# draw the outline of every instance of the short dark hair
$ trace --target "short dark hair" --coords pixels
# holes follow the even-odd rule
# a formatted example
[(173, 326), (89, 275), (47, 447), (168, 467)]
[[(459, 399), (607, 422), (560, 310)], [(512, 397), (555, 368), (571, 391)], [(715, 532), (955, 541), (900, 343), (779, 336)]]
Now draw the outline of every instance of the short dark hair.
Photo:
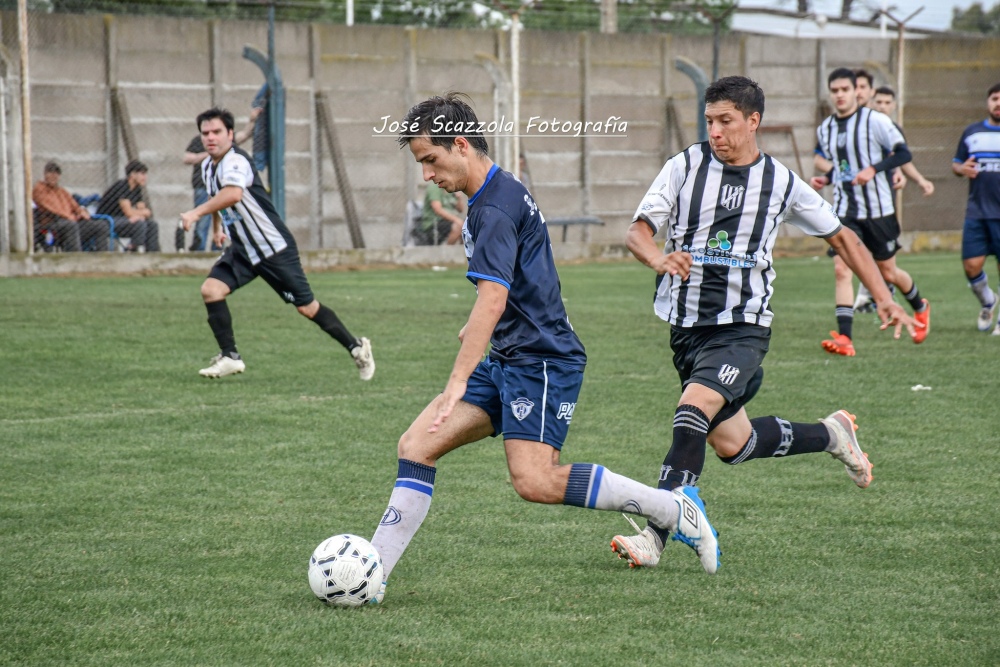
[(849, 79), (854, 87), (856, 84), (856, 80), (857, 78), (854, 72), (850, 69), (842, 67), (833, 70), (828, 77), (828, 87), (834, 80), (841, 79)]
[(52, 172), (61, 174), (62, 172), (60, 165), (55, 161), (50, 161), (45, 164), (44, 168), (44, 172), (47, 173)]
[(987, 92), (987, 99), (996, 93), (1000, 92), (1000, 81), (991, 87)]
[(235, 126), (234, 117), (232, 113), (224, 108), (214, 107), (203, 112), (196, 117), (196, 126), (201, 133), (201, 126), (204, 121), (214, 119), (220, 119), (228, 131), (233, 131)]
[(479, 127), (480, 123), (471, 105), (471, 99), (463, 93), (452, 91), (442, 96), (432, 97), (412, 107), (404, 117), (398, 140), (399, 147), (407, 146), (414, 137), (426, 136), (432, 145), (442, 146), (450, 151), (455, 139), (460, 136), (466, 139), (479, 156), (488, 156), (488, 144)]
[(128, 162), (125, 168), (125, 172), (126, 176), (128, 176), (135, 172), (146, 173), (148, 172), (148, 168), (146, 164), (138, 160), (133, 160)]
[(874, 86), (874, 77), (869, 72), (862, 68), (854, 69), (855, 79), (855, 86), (857, 79), (863, 78), (867, 80), (870, 88)]
[(895, 99), (895, 92), (891, 87), (887, 86), (881, 86), (875, 90), (875, 95), (887, 95)]
[(748, 118), (752, 113), (757, 112), (762, 117), (764, 112), (765, 104), (764, 92), (758, 84), (750, 78), (742, 76), (728, 76), (719, 79), (708, 86), (705, 91), (705, 103), (709, 104), (726, 101), (732, 102), (736, 109), (742, 112), (744, 118)]

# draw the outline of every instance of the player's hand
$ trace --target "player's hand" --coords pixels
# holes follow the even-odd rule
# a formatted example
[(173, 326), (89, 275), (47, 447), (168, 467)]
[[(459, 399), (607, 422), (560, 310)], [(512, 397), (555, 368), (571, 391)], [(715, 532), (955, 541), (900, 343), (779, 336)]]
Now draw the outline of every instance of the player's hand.
[(826, 176), (815, 176), (810, 179), (809, 183), (812, 188), (818, 191), (830, 183)]
[(935, 189), (934, 185), (930, 180), (924, 179), (919, 185), (922, 191), (924, 197), (928, 197), (934, 194)]
[(908, 183), (906, 176), (902, 172), (902, 170), (895, 170), (893, 177), (892, 190), (900, 190), (906, 187), (907, 181)]
[(224, 228), (220, 227), (219, 229), (213, 231), (213, 243), (218, 247), (222, 247), (226, 240), (226, 236)]
[(683, 281), (688, 279), (693, 261), (693, 257), (690, 253), (683, 251), (676, 251), (668, 254), (661, 255), (653, 259), (650, 265), (658, 275), (662, 275), (666, 274), (672, 276), (679, 275)]
[(438, 404), (436, 413), (433, 421), (428, 428), (428, 433), (436, 433), (453, 411), (455, 407), (464, 396), (467, 389), (467, 381), (462, 381), (454, 379), (450, 379), (444, 391), (438, 399)]
[(466, 323), (466, 325), (462, 327), (458, 334), (458, 339), (461, 344), (464, 340), (465, 333), (468, 325)]
[(976, 159), (974, 157), (970, 157), (962, 164), (960, 170), (963, 175), (971, 179), (975, 179), (978, 175), (978, 167)]
[(197, 221), (199, 216), (194, 215), (193, 209), (185, 212), (180, 215), (180, 221), (182, 224), (184, 231), (190, 231), (191, 227)]
[(874, 167), (870, 166), (859, 171), (852, 181), (852, 185), (861, 186), (866, 185), (876, 174)]
[(879, 329), (884, 330), (890, 327), (894, 327), (894, 339), (899, 339), (901, 334), (902, 327), (905, 326), (910, 334), (911, 338), (915, 336), (917, 329), (924, 328), (924, 325), (915, 321), (912, 317), (908, 316), (901, 306), (893, 301), (889, 301), (877, 305), (877, 313), (882, 323)]

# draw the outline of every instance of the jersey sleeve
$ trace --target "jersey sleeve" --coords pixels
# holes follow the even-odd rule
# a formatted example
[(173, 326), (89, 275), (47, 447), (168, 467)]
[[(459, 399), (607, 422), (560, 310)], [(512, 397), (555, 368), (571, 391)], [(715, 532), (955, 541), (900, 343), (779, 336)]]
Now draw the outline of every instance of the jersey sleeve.
[(876, 111), (871, 111), (871, 118), (874, 131), (874, 135), (879, 144), (888, 151), (890, 151), (899, 144), (905, 144), (905, 139), (903, 135), (888, 116)]
[(684, 182), (685, 174), (685, 163), (684, 152), (668, 160), (654, 181), (649, 190), (640, 203), (633, 218), (634, 221), (643, 220), (650, 226), (655, 234), (666, 224), (676, 204), (678, 195)]
[(253, 171), (252, 167), (247, 159), (238, 153), (232, 152), (225, 155), (221, 163), (219, 171), (219, 176), (220, 189), (227, 186), (236, 186), (245, 189), (250, 187), (253, 182)]
[(823, 131), (824, 129), (824, 124), (822, 124), (817, 127), (816, 135), (817, 133), (817, 141), (814, 153), (830, 161), (833, 161), (833, 157), (828, 154), (824, 141)]
[(470, 257), (467, 276), (474, 284), (480, 280), (488, 280), (502, 285), (509, 290), (513, 281), (514, 269), (517, 257), (517, 241), (518, 235), (515, 222), (506, 213), (493, 206), (486, 206), (476, 211), (468, 222), (470, 229), (477, 230), (474, 248)]
[(793, 187), (790, 197), (786, 221), (810, 235), (825, 238), (832, 236), (839, 231), (841, 224), (832, 207), (820, 194), (807, 185), (798, 176), (793, 176)]
[(968, 129), (963, 134), (959, 141), (953, 161), (959, 163), (964, 163), (970, 156), (967, 143)]

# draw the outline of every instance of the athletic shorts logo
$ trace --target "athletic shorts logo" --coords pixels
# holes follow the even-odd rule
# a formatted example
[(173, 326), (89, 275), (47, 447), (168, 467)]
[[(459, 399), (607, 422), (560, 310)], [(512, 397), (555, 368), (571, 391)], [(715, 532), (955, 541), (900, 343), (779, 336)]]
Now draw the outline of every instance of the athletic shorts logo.
[(393, 507), (389, 506), (379, 524), (386, 526), (397, 524), (401, 521), (401, 513)]
[(557, 419), (566, 419), (567, 424), (571, 423), (572, 417), (575, 410), (576, 403), (570, 403), (564, 402), (560, 404), (557, 415)]
[(723, 385), (731, 385), (737, 378), (740, 372), (739, 368), (725, 364), (719, 369), (718, 378)]
[(720, 190), (720, 205), (730, 211), (740, 207), (742, 204), (745, 189), (744, 185), (734, 186), (725, 183)]
[(523, 420), (530, 415), (534, 405), (531, 401), (526, 398), (520, 397), (510, 403), (513, 414), (519, 421)]
[(293, 294), (289, 292), (284, 292), (283, 291), (282, 296), (288, 303), (293, 303), (295, 299)]

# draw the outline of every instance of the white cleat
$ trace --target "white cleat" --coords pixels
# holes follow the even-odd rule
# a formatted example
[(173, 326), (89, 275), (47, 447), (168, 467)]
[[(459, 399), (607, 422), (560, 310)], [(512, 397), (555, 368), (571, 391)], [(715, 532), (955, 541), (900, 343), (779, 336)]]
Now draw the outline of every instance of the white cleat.
[(719, 569), (721, 552), (718, 546), (717, 533), (708, 520), (703, 502), (698, 495), (698, 487), (684, 486), (672, 490), (679, 507), (679, 514), (677, 526), (672, 538), (690, 546), (698, 555), (702, 565), (707, 573), (714, 574)]
[(867, 456), (861, 449), (856, 437), (855, 432), (858, 428), (855, 422), (856, 417), (844, 410), (840, 410), (821, 420), (835, 435), (834, 448), (830, 451), (831, 455), (844, 463), (848, 474), (858, 487), (863, 488), (868, 487), (872, 480), (872, 465), (869, 461)]
[(854, 311), (863, 313), (872, 312), (874, 309), (874, 304), (870, 293), (863, 284), (859, 286), (857, 297), (853, 305)]
[(622, 514), (638, 534), (633, 536), (616, 535), (611, 542), (612, 551), (616, 552), (619, 558), (627, 560), (630, 568), (641, 567), (654, 567), (658, 564), (663, 545), (659, 538), (649, 527), (640, 530), (637, 524), (627, 515)]
[(234, 374), (244, 373), (245, 367), (245, 362), (241, 359), (234, 359), (228, 356), (224, 356), (221, 353), (212, 358), (210, 366), (202, 369), (198, 372), (202, 377), (213, 378), (219, 378)]
[(998, 321), (991, 334), (993, 336), (1000, 336), (1000, 321)]
[(982, 332), (986, 332), (990, 330), (994, 320), (994, 314), (997, 308), (998, 301), (1000, 303), (1000, 298), (997, 298), (991, 306), (982, 308), (977, 319), (977, 329)]
[(361, 380), (366, 381), (371, 380), (375, 371), (375, 364), (372, 352), (372, 347), (369, 339), (363, 337), (359, 339), (360, 345), (352, 350), (351, 354), (355, 362)]

